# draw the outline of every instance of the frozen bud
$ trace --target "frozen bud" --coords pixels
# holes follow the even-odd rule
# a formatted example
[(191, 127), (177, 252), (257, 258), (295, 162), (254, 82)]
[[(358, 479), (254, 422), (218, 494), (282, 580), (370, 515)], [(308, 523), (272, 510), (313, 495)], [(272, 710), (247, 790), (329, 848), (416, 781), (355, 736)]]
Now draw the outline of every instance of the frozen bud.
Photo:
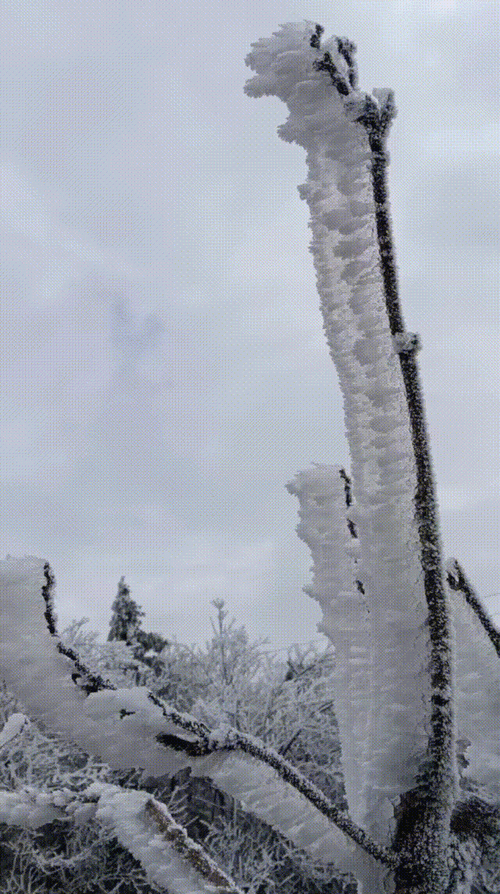
[(405, 332), (396, 332), (393, 337), (393, 343), (394, 349), (398, 354), (405, 353), (410, 353), (419, 351), (421, 347), (421, 342), (420, 337), (417, 333)]

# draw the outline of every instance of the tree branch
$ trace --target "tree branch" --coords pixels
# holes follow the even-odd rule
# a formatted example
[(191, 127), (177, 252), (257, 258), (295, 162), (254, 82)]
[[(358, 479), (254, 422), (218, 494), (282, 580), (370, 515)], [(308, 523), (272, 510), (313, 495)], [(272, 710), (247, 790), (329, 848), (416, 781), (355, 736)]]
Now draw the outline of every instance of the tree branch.
[(187, 834), (185, 830), (172, 818), (164, 806), (154, 799), (149, 799), (145, 806), (145, 811), (155, 822), (162, 832), (166, 840), (177, 853), (202, 876), (205, 881), (211, 885), (216, 886), (218, 894), (242, 894), (241, 890), (214, 862)]
[(322, 791), (298, 771), (294, 766), (279, 755), (274, 749), (270, 748), (252, 737), (230, 728), (220, 740), (218, 731), (214, 731), (213, 735), (215, 739), (217, 750), (238, 750), (257, 758), (274, 769), (280, 777), (303, 795), (315, 806), (317, 810), (329, 819), (346, 835), (363, 849), (368, 854), (380, 862), (393, 867), (397, 865), (399, 859), (390, 850), (374, 842), (363, 829), (355, 824), (346, 812), (338, 808), (324, 795)]
[(451, 559), (448, 563), (446, 580), (451, 589), (464, 595), (465, 600), (472, 609), (486, 632), (500, 658), (500, 632), (495, 625), (473, 588), (459, 563), (456, 559)]
[[(415, 354), (420, 347), (418, 337), (406, 332), (398, 294), (397, 273), (388, 199), (386, 138), (390, 124), (396, 113), (392, 91), (379, 91), (376, 95), (380, 102), (366, 95), (359, 111), (359, 98), (352, 96), (349, 82), (340, 77), (327, 52), (322, 60), (314, 66), (317, 70), (325, 70), (348, 110), (354, 111), (355, 119), (366, 129), (371, 153), (371, 171), (380, 269), (383, 282), (388, 319), (394, 347), (399, 357), (406, 397), (416, 471), (415, 514), (418, 527), (430, 639), (431, 717), (427, 759), (424, 770), (427, 785), (422, 801), (423, 812), (416, 863), (420, 863), (421, 881), (427, 883), (429, 892), (441, 892), (447, 881), (448, 872), (446, 860), (450, 818), (456, 796), (458, 778), (455, 749), (453, 686), (453, 646), (451, 613), (445, 588), (436, 498), (422, 392)], [(407, 840), (405, 844), (416, 858), (415, 841)]]
[(258, 759), (273, 768), (282, 779), (302, 794), (315, 806), (317, 810), (329, 819), (346, 835), (375, 859), (390, 866), (396, 865), (397, 859), (390, 851), (374, 842), (363, 829), (355, 824), (346, 812), (337, 807), (311, 782), (277, 752), (257, 739), (230, 727), (210, 732), (206, 726), (193, 718), (173, 710), (155, 696), (150, 695), (155, 704), (162, 708), (165, 719), (172, 721), (181, 729), (202, 735), (198, 743), (186, 742), (180, 737), (169, 735), (167, 742), (161, 732), (156, 739), (166, 745), (197, 756), (208, 755), (220, 751), (240, 751)]
[(42, 594), (45, 604), (44, 615), (48, 631), (56, 640), (56, 647), (59, 653), (70, 659), (77, 670), (72, 675), (73, 682), (87, 694), (100, 691), (104, 689), (117, 689), (113, 684), (90, 671), (81, 661), (77, 653), (71, 648), (66, 646), (61, 642), (57, 629), (57, 620), (54, 608), (53, 599), (55, 584), (55, 577), (49, 563), (46, 561), (43, 568), (45, 583), (42, 587)]
[[(428, 877), (429, 891), (439, 892), (446, 883), (448, 872), (446, 861), (450, 818), (457, 790), (453, 692), (453, 645), (451, 616), (444, 583), (437, 505), (423, 399), (416, 358), (418, 339), (412, 349), (402, 349), (398, 353), (406, 395), (416, 470), (415, 510), (420, 543), (425, 595), (427, 604), (431, 654), (431, 722), (426, 773), (429, 784), (425, 796), (425, 818), (420, 830), (419, 849), (422, 875)], [(362, 120), (366, 127), (372, 152), (372, 176), (379, 255), (391, 333), (394, 337), (405, 331), (399, 302), (393, 242), (388, 209), (387, 159), (383, 110), (377, 122)], [(411, 849), (416, 845), (407, 842)]]

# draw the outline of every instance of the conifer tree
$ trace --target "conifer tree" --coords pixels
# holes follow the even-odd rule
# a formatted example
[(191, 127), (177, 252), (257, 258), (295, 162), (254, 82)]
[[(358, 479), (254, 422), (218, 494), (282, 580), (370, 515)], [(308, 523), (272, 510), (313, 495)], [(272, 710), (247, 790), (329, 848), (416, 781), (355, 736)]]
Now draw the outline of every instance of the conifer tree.
[(141, 619), (145, 614), (137, 603), (132, 599), (129, 588), (125, 582), (124, 575), (119, 580), (117, 595), (112, 606), (112, 617), (110, 623), (110, 630), (108, 636), (108, 641), (120, 640), (130, 644), (136, 639), (141, 626)]

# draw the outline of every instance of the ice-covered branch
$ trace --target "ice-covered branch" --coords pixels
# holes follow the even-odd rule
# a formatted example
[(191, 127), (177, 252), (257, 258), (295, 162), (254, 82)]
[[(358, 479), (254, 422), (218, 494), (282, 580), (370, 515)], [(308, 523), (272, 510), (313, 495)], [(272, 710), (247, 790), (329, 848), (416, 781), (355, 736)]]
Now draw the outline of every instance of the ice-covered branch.
[(0, 822), (27, 829), (37, 829), (56, 820), (79, 824), (95, 820), (110, 831), (118, 840), (141, 864), (149, 880), (173, 894), (207, 894), (212, 891), (221, 894), (243, 894), (234, 883), (172, 817), (164, 805), (146, 792), (126, 790), (116, 786), (103, 783), (94, 783), (76, 797), (70, 790), (43, 792), (29, 787), (13, 792), (0, 791)]
[(45, 580), (43, 561), (34, 559), (9, 559), (0, 564), (2, 595), (0, 603), (0, 667), (9, 685), (33, 717), (42, 720), (51, 730), (77, 743), (89, 753), (98, 755), (114, 768), (143, 768), (156, 777), (190, 765), (194, 775), (210, 776), (218, 787), (239, 801), (250, 811), (318, 859), (336, 862), (340, 869), (347, 872), (359, 867), (367, 855), (384, 862), (390, 862), (391, 856), (345, 814), (333, 805), (311, 783), (275, 752), (256, 740), (231, 730), (213, 733), (198, 719), (175, 711), (143, 687), (124, 689), (103, 688), (93, 692), (79, 685), (80, 676), (75, 676), (73, 659), (58, 652), (58, 639), (54, 633), (47, 633), (42, 611), (41, 591)]
[[(236, 763), (228, 756), (233, 752), (251, 756), (274, 770), (278, 777), (306, 798), (315, 809), (311, 810), (302, 799), (296, 804), (296, 814), (292, 824), (290, 810), (294, 798), (288, 797), (288, 810), (282, 811), (282, 806), (287, 797), (287, 789), (276, 779), (272, 788), (270, 776), (262, 785), (265, 796), (266, 805), (258, 800), (262, 793), (258, 789), (253, 791), (252, 811), (283, 834), (290, 835), (298, 846), (307, 846), (302, 837), (304, 828), (308, 829), (311, 844), (313, 830), (315, 826), (315, 810), (334, 823), (340, 830), (368, 854), (383, 863), (393, 865), (396, 861), (387, 849), (379, 845), (343, 811), (337, 807), (312, 783), (291, 764), (274, 750), (255, 738), (230, 727), (209, 732), (206, 726), (188, 715), (181, 714), (153, 696), (154, 703), (160, 707), (166, 722), (177, 727), (177, 736), (157, 734), (157, 740), (199, 759), (191, 762), (194, 775), (209, 775), (218, 786), (238, 800), (248, 804), (250, 792), (245, 782), (245, 773), (254, 770), (255, 764), (245, 765), (245, 760), (236, 756)], [(203, 735), (197, 742), (187, 741), (180, 734), (181, 730), (193, 735), (197, 730)], [(343, 860), (339, 853), (330, 856)], [(282, 824), (286, 814), (287, 825)], [(326, 834), (324, 827), (321, 838)], [(233, 772), (235, 765), (238, 772)]]
[[(193, 718), (188, 719), (188, 729), (182, 728), (174, 721), (166, 720), (162, 708), (144, 686), (131, 689), (117, 689), (89, 672), (74, 654), (63, 646), (56, 634), (53, 607), (47, 597), (46, 562), (30, 557), (22, 559), (8, 558), (0, 563), (0, 672), (9, 687), (21, 701), (29, 716), (42, 722), (50, 731), (78, 744), (89, 754), (98, 755), (112, 767), (125, 769), (139, 766), (156, 776), (175, 771), (191, 763), (189, 749), (198, 749), (198, 743), (206, 738), (204, 727)], [(185, 752), (178, 750), (178, 739), (183, 741)], [(42, 593), (46, 601), (46, 613), (44, 617)]]
[(44, 615), (48, 632), (54, 639), (58, 652), (70, 659), (74, 666), (73, 681), (87, 694), (105, 689), (116, 689), (110, 682), (91, 672), (88, 668), (84, 666), (76, 652), (71, 648), (64, 645), (58, 636), (57, 621), (54, 604), (55, 577), (49, 563), (45, 562), (43, 569), (45, 582), (42, 588), (42, 594), (45, 604)]
[(457, 560), (453, 558), (447, 564), (447, 581), (451, 589), (457, 592), (461, 592), (469, 606), (471, 607), (492, 643), (498, 655), (500, 656), (500, 630), (497, 629), (493, 621), (471, 585), (462, 568)]
[[(349, 514), (360, 540), (356, 574), (363, 586), (356, 616), (356, 595), (344, 588), (331, 595), (322, 626), (335, 644), (357, 700), (357, 731), (364, 732), (365, 750), (359, 762), (361, 772), (347, 766), (346, 789), (353, 816), (365, 818), (370, 829), (389, 839), (392, 833), (390, 799), (421, 786), (426, 815), (419, 841), (422, 873), (432, 891), (442, 891), (446, 881), (446, 839), (457, 783), (454, 737), (451, 616), (444, 582), (434, 486), (421, 391), (415, 359), (419, 338), (406, 332), (400, 306), (387, 185), (386, 135), (396, 112), (391, 90), (377, 90), (370, 96), (358, 90), (353, 45), (345, 38), (333, 38), (321, 45), (322, 28), (308, 22), (285, 25), (270, 38), (255, 42), (246, 61), (257, 74), (244, 88), (249, 95), (275, 94), (287, 104), (291, 115), (278, 132), (283, 139), (299, 143), (307, 150), (308, 182), (298, 189), (310, 206), (313, 252), (326, 336), (343, 391), (347, 434), (352, 458), (353, 506)], [(349, 716), (341, 704), (338, 714), (341, 739), (349, 741)], [(319, 536), (312, 547), (319, 554)]]
[[(56, 820), (79, 824), (85, 824), (95, 818), (101, 796), (107, 796), (111, 793), (131, 793), (116, 786), (100, 783), (95, 783), (76, 794), (68, 788), (57, 790), (44, 791), (31, 786), (25, 786), (13, 791), (0, 790), (0, 823), (27, 829), (37, 829)], [(151, 797), (148, 793), (140, 793), (144, 803)]]
[[(422, 390), (420, 383), (416, 355), (419, 345), (418, 337), (405, 332), (399, 300), (391, 229), (388, 214), (387, 157), (383, 127), (366, 125), (373, 157), (372, 178), (380, 265), (383, 277), (386, 305), (390, 329), (399, 359), (406, 396), (416, 472), (415, 514), (418, 530), (430, 640), (431, 709), (429, 740), (424, 771), (420, 775), (426, 780), (422, 798), (424, 806), (418, 848), (427, 855), (422, 861), (422, 875), (427, 877), (432, 890), (439, 891), (447, 878), (446, 859), (450, 818), (456, 796), (458, 779), (456, 759), (453, 664), (453, 639), (451, 609), (445, 588), (437, 504)], [(403, 847), (414, 848), (413, 840), (406, 842)]]
[(253, 757), (275, 770), (278, 776), (302, 794), (321, 813), (337, 825), (341, 831), (375, 859), (387, 865), (396, 865), (397, 859), (388, 850), (370, 839), (366, 832), (354, 823), (346, 812), (336, 806), (311, 782), (292, 765), (273, 749), (265, 745), (257, 739), (234, 729), (212, 732), (211, 740), (216, 750), (229, 751), (240, 751)]
[(113, 833), (121, 844), (141, 863), (149, 880), (172, 894), (207, 894), (212, 891), (221, 894), (243, 894), (236, 885), (195, 842), (191, 840), (183, 828), (176, 822), (163, 805), (145, 792), (124, 790), (110, 785), (95, 783), (84, 793), (89, 797), (97, 797), (99, 801), (96, 812), (96, 819)]
[(95, 813), (95, 805), (85, 803), (80, 799), (75, 799), (74, 794), (68, 790), (61, 791), (43, 792), (29, 786), (25, 787), (17, 791), (10, 791), (0, 790), (0, 822), (7, 825), (16, 826), (26, 829), (36, 829), (55, 820), (87, 821)]
[(201, 848), (194, 842), (189, 837), (183, 828), (176, 823), (162, 804), (154, 799), (149, 798), (145, 806), (145, 813), (152, 817), (173, 849), (183, 857), (187, 863), (195, 869), (207, 883), (220, 889), (220, 894), (243, 894), (240, 890)]
[[(340, 472), (322, 469), (300, 474), (291, 487), (303, 502), (300, 527), (322, 571), (313, 586), (324, 613), (322, 627), (336, 647), (339, 672), (344, 674), (336, 699), (347, 798), (353, 820), (366, 825), (378, 839), (389, 841), (394, 828), (390, 800), (413, 787), (427, 744), (426, 726), (430, 712), (430, 691), (426, 668), (430, 657), (424, 624), (426, 609), (419, 557), (419, 542), (414, 520), (415, 466), (403, 383), (387, 317), (383, 276), (373, 235), (375, 212), (371, 175), (372, 153), (366, 127), (356, 119), (370, 108), (373, 119), (380, 119), (389, 95), (369, 97), (358, 91), (351, 64), (334, 38), (322, 47), (311, 45), (314, 24), (286, 25), (270, 39), (256, 42), (247, 61), (258, 75), (246, 84), (246, 92), (254, 97), (273, 92), (287, 103), (291, 116), (279, 129), (280, 136), (306, 147), (309, 179), (299, 190), (310, 206), (313, 254), (326, 336), (344, 399), (347, 435), (352, 459), (349, 513), (340, 490), (338, 511), (331, 505)], [(342, 558), (349, 521), (358, 537), (347, 545), (349, 556)], [(343, 94), (331, 82), (332, 65), (345, 85)], [(316, 64), (326, 59), (328, 70)]]

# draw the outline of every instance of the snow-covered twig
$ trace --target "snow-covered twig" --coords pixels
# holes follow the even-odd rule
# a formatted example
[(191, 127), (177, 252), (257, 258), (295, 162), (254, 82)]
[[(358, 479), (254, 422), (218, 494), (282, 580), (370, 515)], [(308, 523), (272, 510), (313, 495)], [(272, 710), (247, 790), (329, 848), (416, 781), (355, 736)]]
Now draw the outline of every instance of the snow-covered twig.
[(164, 835), (165, 838), (174, 849), (178, 853), (211, 885), (216, 886), (221, 894), (242, 894), (241, 890), (234, 883), (194, 841), (190, 838), (182, 827), (174, 821), (164, 806), (151, 797), (146, 803), (145, 808), (146, 813), (151, 816)]
[(113, 833), (118, 840), (141, 864), (149, 880), (172, 894), (244, 894), (224, 872), (223, 873), (198, 844), (191, 840), (183, 828), (175, 822), (165, 807), (146, 792), (125, 790), (117, 786), (95, 783), (86, 792), (87, 797), (97, 799), (96, 819)]
[(447, 567), (447, 582), (452, 590), (462, 593), (467, 603), (471, 607), (491, 641), (498, 655), (500, 656), (500, 632), (494, 624), (487, 611), (474, 590), (458, 561), (454, 558), (449, 560)]
[(256, 758), (274, 769), (280, 777), (307, 798), (320, 812), (334, 823), (347, 836), (375, 859), (386, 865), (395, 866), (399, 859), (386, 848), (381, 846), (371, 839), (369, 835), (350, 818), (347, 812), (341, 810), (326, 797), (323, 792), (273, 749), (253, 737), (231, 728), (222, 730), (212, 732), (211, 743), (215, 750), (241, 751)]

